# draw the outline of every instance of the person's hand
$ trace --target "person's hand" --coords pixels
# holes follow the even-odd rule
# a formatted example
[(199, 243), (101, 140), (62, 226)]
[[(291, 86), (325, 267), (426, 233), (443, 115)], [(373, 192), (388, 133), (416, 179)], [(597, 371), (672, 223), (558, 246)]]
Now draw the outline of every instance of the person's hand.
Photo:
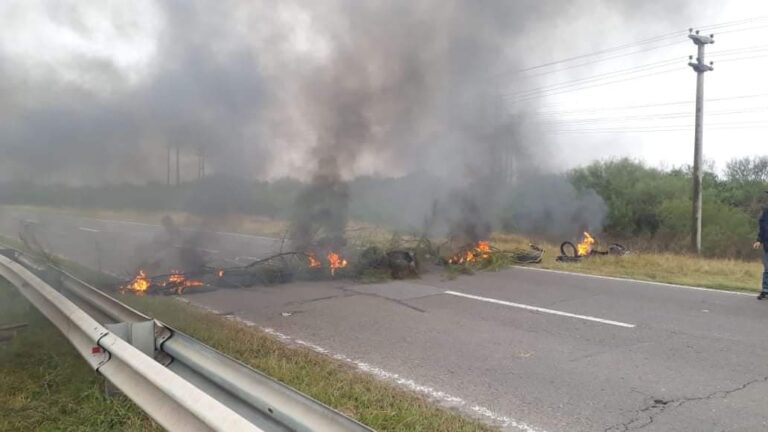
[(757, 250), (761, 248), (762, 244), (761, 242), (757, 241), (753, 244), (753, 249)]

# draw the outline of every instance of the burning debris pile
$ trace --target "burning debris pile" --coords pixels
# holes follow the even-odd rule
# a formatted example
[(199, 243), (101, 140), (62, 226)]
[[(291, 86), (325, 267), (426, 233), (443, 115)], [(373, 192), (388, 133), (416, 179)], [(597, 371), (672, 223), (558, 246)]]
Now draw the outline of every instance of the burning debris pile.
[[(490, 215), (492, 206), (488, 193), (482, 193), (482, 189), (486, 191), (491, 187), (479, 187), (489, 182), (481, 182), (466, 190), (454, 192), (442, 206), (448, 223), (448, 241), (441, 245), (434, 255), (439, 257), (438, 264), (445, 266), (452, 270), (468, 272), (474, 269), (485, 270), (497, 270), (511, 265), (541, 263), (545, 251), (536, 245), (529, 243), (529, 249), (523, 249), (503, 250), (491, 245), (489, 240), (492, 232), (492, 227)], [(433, 207), (433, 214), (437, 212), (438, 207), (437, 203)], [(431, 223), (438, 223), (438, 218)]]
[(489, 258), (492, 251), (489, 242), (480, 240), (475, 243), (465, 247), (457, 254), (447, 259), (448, 264), (464, 264), (484, 260)]
[(596, 249), (597, 240), (590, 233), (585, 231), (582, 236), (582, 240), (574, 245), (571, 241), (566, 241), (561, 244), (560, 249), (561, 255), (557, 257), (557, 261), (562, 262), (577, 262), (584, 258), (592, 256), (603, 256), (607, 255), (622, 256), (626, 255), (630, 252), (625, 246), (617, 243), (613, 243), (609, 244), (608, 249), (603, 251)]
[(198, 291), (202, 292), (214, 289), (214, 287), (206, 286), (202, 280), (192, 278), (179, 271), (172, 271), (171, 274), (148, 277), (144, 270), (139, 270), (131, 281), (120, 287), (120, 293), (131, 293), (139, 295), (151, 294), (170, 295), (181, 295), (189, 288), (193, 287)]
[(466, 268), (470, 268), (494, 270), (517, 264), (536, 264), (542, 261), (544, 254), (544, 250), (540, 247), (534, 244), (530, 244), (527, 250), (523, 249), (503, 250), (491, 246), (489, 241), (481, 240), (463, 247), (458, 253), (443, 259), (443, 263), (451, 267), (462, 266)]
[(317, 280), (328, 276), (333, 277), (348, 266), (348, 261), (339, 254), (330, 252), (322, 259), (317, 258), (314, 254), (301, 252), (281, 252), (242, 266), (222, 268), (203, 265), (197, 269), (184, 272), (175, 270), (167, 274), (149, 276), (144, 269), (139, 269), (132, 279), (118, 288), (119, 292), (141, 295), (149, 294), (168, 295), (183, 295), (189, 288), (194, 288), (193, 292), (204, 292), (222, 288), (240, 288), (259, 284), (266, 285), (284, 283), (303, 278)]
[[(121, 287), (119, 291), (140, 294), (182, 294), (192, 287), (196, 293), (211, 287), (233, 288), (284, 283), (294, 280), (319, 280), (325, 278), (354, 278), (365, 280), (388, 278), (401, 279), (418, 277), (429, 266), (468, 273), (474, 270), (495, 270), (514, 264), (541, 263), (544, 250), (532, 244), (529, 249), (503, 250), (492, 246), (489, 240), (492, 230), (486, 214), (488, 206), (479, 204), (478, 197), (468, 191), (455, 194), (445, 208), (449, 240), (435, 249), (427, 235), (430, 227), (425, 227), (424, 235), (405, 238), (395, 235), (387, 246), (364, 244), (348, 245), (347, 232), (349, 193), (347, 185), (341, 178), (337, 157), (324, 155), (318, 161), (317, 169), (310, 184), (297, 197), (290, 227), (280, 252), (243, 266), (223, 268), (205, 264), (205, 258), (198, 255), (180, 260), (184, 265), (181, 270), (158, 276), (148, 276), (148, 271), (160, 269), (142, 267), (133, 279)], [(168, 219), (164, 221), (169, 240), (158, 245), (177, 248), (180, 241), (188, 238)], [(281, 251), (286, 244), (290, 246), (290, 251)], [(202, 237), (196, 235), (190, 239), (196, 241)]]

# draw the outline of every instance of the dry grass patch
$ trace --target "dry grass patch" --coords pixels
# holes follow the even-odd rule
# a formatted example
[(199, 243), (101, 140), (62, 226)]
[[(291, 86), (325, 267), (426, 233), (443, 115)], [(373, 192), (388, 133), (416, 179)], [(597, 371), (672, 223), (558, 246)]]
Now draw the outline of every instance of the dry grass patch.
[[(594, 256), (575, 263), (557, 263), (556, 258), (559, 253), (559, 245), (549, 244), (541, 244), (546, 250), (543, 262), (537, 267), (573, 272), (626, 278), (726, 290), (759, 291), (763, 268), (759, 261), (749, 261), (726, 259), (714, 259), (685, 255), (666, 253), (654, 253), (632, 252), (626, 256)], [(492, 238), (493, 243), (500, 248), (524, 247), (528, 243), (525, 238), (513, 235), (497, 235)]]

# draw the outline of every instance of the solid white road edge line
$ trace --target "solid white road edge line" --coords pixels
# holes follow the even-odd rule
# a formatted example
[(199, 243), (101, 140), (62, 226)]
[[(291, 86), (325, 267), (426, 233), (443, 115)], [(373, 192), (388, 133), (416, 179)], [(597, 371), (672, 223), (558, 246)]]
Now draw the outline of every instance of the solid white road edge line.
[(351, 358), (343, 354), (337, 354), (316, 344), (292, 337), (268, 327), (262, 327), (252, 321), (244, 319), (234, 314), (224, 315), (216, 309), (176, 296), (175, 300), (186, 303), (223, 317), (243, 324), (249, 327), (255, 327), (276, 338), (286, 343), (300, 345), (319, 353), (326, 355), (355, 367), (362, 372), (371, 374), (385, 381), (393, 382), (415, 392), (423, 394), (447, 406), (466, 409), (480, 417), (484, 417), (493, 423), (501, 426), (506, 430), (516, 430), (524, 432), (547, 432), (526, 423), (495, 412), (486, 407), (471, 403), (461, 398), (418, 383), (413, 380), (403, 377), (398, 374), (386, 371), (362, 361)]
[(100, 230), (86, 227), (79, 227), (78, 229), (82, 231), (93, 232), (100, 232)]
[[(351, 358), (342, 354), (337, 354), (315, 344), (291, 337), (269, 328), (261, 328), (267, 333), (285, 342), (297, 344), (351, 365), (363, 372), (371, 374), (385, 381), (393, 382), (415, 392), (423, 394), (448, 406), (468, 409), (476, 415), (484, 417), (508, 430), (512, 429), (527, 432), (545, 432), (542, 430), (534, 427), (526, 423), (495, 412), (485, 407), (470, 403), (461, 398), (418, 383), (413, 380), (403, 377), (398, 374), (386, 371), (363, 361)], [(235, 317), (233, 318), (250, 325), (256, 325), (244, 320)]]
[(610, 320), (589, 316), (576, 314), (555, 310), (511, 302), (490, 298), (472, 295), (454, 291), (444, 291), (445, 294), (461, 297), (507, 306), (538, 312), (591, 321), (611, 325), (627, 328), (632, 328), (637, 327), (633, 324), (626, 323)]
[(691, 286), (659, 282), (649, 281), (627, 278), (609, 276), (595, 275), (591, 274), (541, 268), (521, 266), (513, 266), (513, 268), (533, 271), (553, 273), (574, 276), (615, 281), (636, 283), (676, 288), (713, 292), (728, 294), (732, 294), (752, 296), (756, 295), (756, 292), (752, 293), (743, 291), (721, 290), (717, 289)]

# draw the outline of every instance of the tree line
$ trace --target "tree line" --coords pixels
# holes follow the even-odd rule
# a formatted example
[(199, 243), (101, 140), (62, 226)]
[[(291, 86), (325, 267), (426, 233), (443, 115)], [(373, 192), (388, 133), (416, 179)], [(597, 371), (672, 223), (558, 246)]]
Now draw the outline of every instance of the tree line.
[[(582, 190), (594, 190), (606, 203), (608, 210), (604, 228), (606, 234), (622, 239), (629, 239), (646, 248), (683, 252), (689, 249), (692, 218), (691, 168), (687, 167), (667, 169), (655, 168), (633, 160), (622, 159), (594, 163), (570, 172), (570, 178), (576, 188)], [(748, 246), (755, 239), (759, 214), (768, 201), (763, 192), (768, 190), (768, 156), (736, 159), (728, 162), (723, 172), (718, 175), (710, 165), (704, 174), (703, 229), (702, 234), (703, 250), (706, 255), (741, 258), (753, 256)]]
[[(496, 229), (552, 240), (575, 239), (583, 228), (594, 230), (601, 238), (622, 242), (636, 249), (681, 252), (689, 251), (691, 226), (691, 167), (659, 168), (629, 158), (594, 162), (564, 174), (537, 175), (512, 184), (489, 184), (477, 189), (478, 193), (496, 188), (485, 196), (492, 207), (481, 217), (490, 218)], [(220, 176), (212, 176), (203, 180), (172, 186), (161, 184), (121, 184), (94, 186), (43, 185), (30, 182), (8, 182), (0, 185), (0, 204), (36, 205), (123, 210), (184, 211), (204, 216), (239, 213), (286, 219), (291, 217), (296, 197), (305, 185), (291, 179), (255, 182)], [(768, 201), (762, 192), (768, 189), (768, 156), (731, 160), (720, 174), (710, 165), (704, 175), (703, 238), (704, 253), (709, 256), (740, 258), (755, 257), (748, 247), (756, 234), (756, 218)], [(415, 174), (397, 179), (364, 177), (350, 181), (349, 218), (415, 232), (423, 228), (424, 217), (434, 208), (433, 200), (448, 196), (443, 180), (424, 174)]]

